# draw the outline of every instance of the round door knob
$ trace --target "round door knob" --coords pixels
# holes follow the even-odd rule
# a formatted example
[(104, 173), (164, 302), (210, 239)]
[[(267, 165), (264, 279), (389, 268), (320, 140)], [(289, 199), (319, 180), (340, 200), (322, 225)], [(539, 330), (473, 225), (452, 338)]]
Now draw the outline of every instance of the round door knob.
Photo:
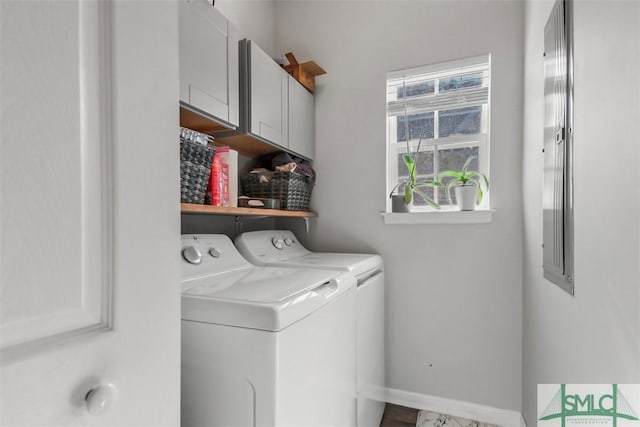
[(192, 246), (190, 246), (183, 249), (182, 254), (185, 260), (190, 263), (193, 264), (200, 264), (202, 261), (202, 256), (201, 254), (196, 247)]
[(91, 415), (100, 415), (112, 407), (117, 398), (117, 389), (112, 383), (102, 385), (90, 390), (85, 397), (85, 401), (87, 412)]

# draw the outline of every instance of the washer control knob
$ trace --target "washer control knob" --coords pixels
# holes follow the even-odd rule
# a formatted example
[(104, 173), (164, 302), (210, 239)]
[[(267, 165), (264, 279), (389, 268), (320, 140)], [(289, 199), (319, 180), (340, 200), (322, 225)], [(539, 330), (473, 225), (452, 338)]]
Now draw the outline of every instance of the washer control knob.
[(283, 240), (278, 238), (272, 238), (272, 242), (273, 246), (277, 249), (282, 250), (284, 246)]
[(284, 241), (285, 245), (290, 246), (292, 245), (293, 241), (291, 239), (287, 238)]
[(196, 247), (192, 246), (187, 246), (189, 247), (184, 248), (182, 252), (184, 259), (188, 262), (192, 264), (200, 264), (202, 261), (202, 256), (201, 254)]
[(221, 251), (213, 247), (209, 249), (209, 255), (213, 257), (214, 258), (219, 258), (221, 254)]

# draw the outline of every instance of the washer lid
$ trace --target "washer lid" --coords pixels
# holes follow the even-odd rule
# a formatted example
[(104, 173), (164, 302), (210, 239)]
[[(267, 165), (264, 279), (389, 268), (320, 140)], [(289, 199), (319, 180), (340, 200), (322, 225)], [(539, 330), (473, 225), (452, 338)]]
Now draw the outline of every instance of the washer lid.
[(294, 323), (328, 303), (355, 285), (355, 280), (349, 275), (343, 273), (319, 270), (266, 267), (252, 267), (244, 269), (183, 282), (182, 305), (182, 319), (209, 323), (274, 331), (280, 330)]

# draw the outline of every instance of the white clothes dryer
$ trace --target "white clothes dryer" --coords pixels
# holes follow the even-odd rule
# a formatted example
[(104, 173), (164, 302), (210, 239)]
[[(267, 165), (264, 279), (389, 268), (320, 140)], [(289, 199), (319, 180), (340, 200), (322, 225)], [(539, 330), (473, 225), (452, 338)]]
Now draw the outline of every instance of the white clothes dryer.
[(384, 270), (382, 257), (373, 254), (325, 253), (311, 252), (300, 243), (293, 232), (286, 230), (267, 230), (242, 233), (234, 240), (236, 246), (246, 259), (255, 265), (333, 270), (348, 272), (356, 277), (357, 283), (357, 385), (358, 393), (357, 426), (362, 427), (379, 426), (384, 412), (385, 400), (385, 322)]
[(229, 238), (223, 235), (182, 235), (182, 242), (182, 403), (182, 426), (336, 426), (354, 426), (356, 417), (355, 324), (355, 311), (356, 281), (351, 275), (331, 271), (252, 266), (240, 255)]

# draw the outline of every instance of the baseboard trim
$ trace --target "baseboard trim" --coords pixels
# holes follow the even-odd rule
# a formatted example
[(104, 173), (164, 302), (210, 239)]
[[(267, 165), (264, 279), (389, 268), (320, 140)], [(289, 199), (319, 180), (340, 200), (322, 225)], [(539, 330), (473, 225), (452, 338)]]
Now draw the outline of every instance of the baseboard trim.
[(394, 404), (409, 407), (416, 409), (432, 411), (465, 418), (506, 427), (526, 427), (524, 420), (520, 413), (516, 411), (502, 409), (479, 404), (412, 392), (387, 388), (386, 391), (386, 402)]

